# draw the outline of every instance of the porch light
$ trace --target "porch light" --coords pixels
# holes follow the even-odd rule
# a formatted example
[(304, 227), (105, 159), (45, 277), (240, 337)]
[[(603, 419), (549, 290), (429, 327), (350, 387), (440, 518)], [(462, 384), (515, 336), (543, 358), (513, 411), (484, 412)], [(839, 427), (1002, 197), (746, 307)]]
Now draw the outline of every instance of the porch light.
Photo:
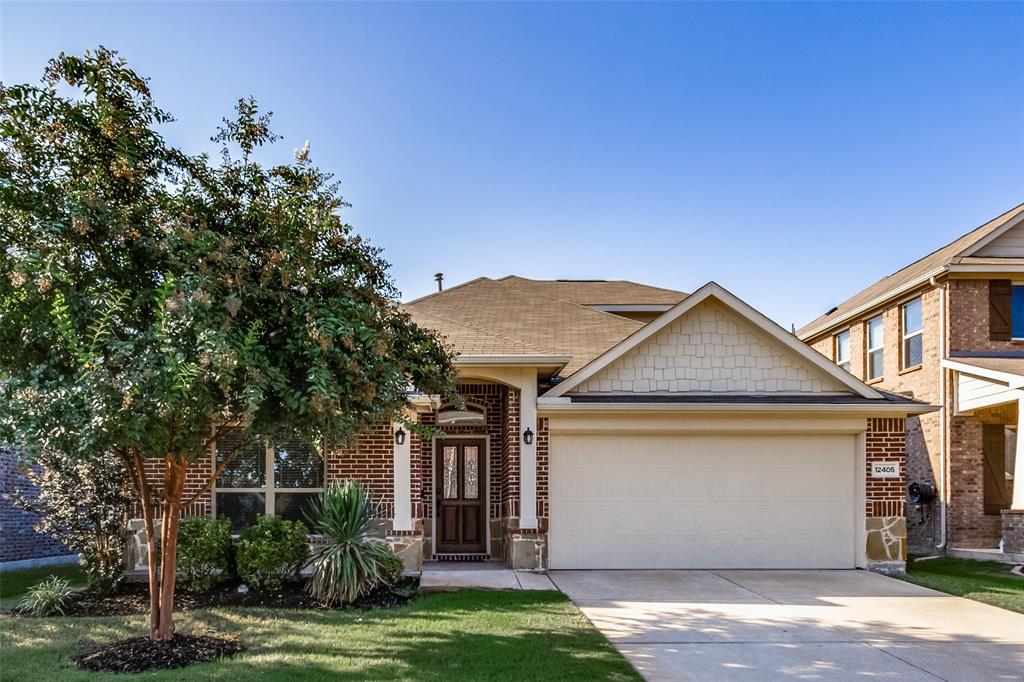
[(523, 435), (523, 442), (528, 445), (532, 444), (533, 440), (534, 434), (530, 428), (527, 428)]
[(406, 433), (400, 426), (395, 432), (394, 437), (395, 435), (395, 441), (396, 445), (403, 445), (405, 441)]

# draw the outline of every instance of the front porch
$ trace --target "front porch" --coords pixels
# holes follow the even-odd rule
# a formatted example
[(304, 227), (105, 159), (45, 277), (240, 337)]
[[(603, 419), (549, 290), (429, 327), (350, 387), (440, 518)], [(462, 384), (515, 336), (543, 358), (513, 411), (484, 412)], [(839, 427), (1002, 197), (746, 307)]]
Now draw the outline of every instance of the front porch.
[[(418, 400), (415, 421), (443, 432), (438, 438), (423, 438), (414, 433), (394, 447), (394, 514), (388, 539), (410, 570), (418, 570), (428, 562), (469, 561), (493, 563), (510, 570), (545, 571), (547, 564), (547, 424), (536, 416), (537, 370), (474, 367), (471, 376), (464, 376), (457, 387), (463, 406), (446, 405), (430, 399)], [(399, 502), (408, 499), (408, 507)]]
[(1024, 438), (1018, 437), (1024, 424), (1024, 356), (975, 357), (948, 357), (942, 365), (954, 372), (955, 399), (950, 427), (950, 451), (949, 514), (959, 524), (950, 534), (949, 555), (967, 558), (985, 557), (991, 560), (1012, 560), (1024, 556)]

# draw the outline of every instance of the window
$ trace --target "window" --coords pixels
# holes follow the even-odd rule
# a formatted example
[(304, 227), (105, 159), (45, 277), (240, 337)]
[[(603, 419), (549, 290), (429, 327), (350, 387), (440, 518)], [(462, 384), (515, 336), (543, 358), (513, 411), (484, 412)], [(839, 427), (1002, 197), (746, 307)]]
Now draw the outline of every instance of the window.
[(1024, 340), (1024, 283), (1014, 283), (1011, 287), (1011, 338), (1014, 340)]
[(884, 371), (884, 320), (881, 315), (868, 321), (867, 326), (867, 380), (882, 378)]
[(227, 456), (235, 455), (216, 482), (214, 490), (214, 505), (216, 516), (229, 518), (235, 530), (254, 524), (260, 515), (277, 515), (289, 520), (304, 520), (307, 507), (323, 492), (324, 476), (324, 461), (321, 452), (316, 448), (300, 442), (287, 442), (271, 445), (260, 439), (243, 445), (244, 432), (233, 428), (221, 436), (216, 443), (216, 462), (218, 467)]
[(850, 331), (847, 330), (834, 335), (834, 355), (836, 364), (841, 368), (849, 372), (851, 368), (851, 350)]
[(922, 309), (921, 299), (917, 298), (906, 303), (901, 306), (902, 342), (902, 369), (915, 367), (922, 364), (923, 354)]

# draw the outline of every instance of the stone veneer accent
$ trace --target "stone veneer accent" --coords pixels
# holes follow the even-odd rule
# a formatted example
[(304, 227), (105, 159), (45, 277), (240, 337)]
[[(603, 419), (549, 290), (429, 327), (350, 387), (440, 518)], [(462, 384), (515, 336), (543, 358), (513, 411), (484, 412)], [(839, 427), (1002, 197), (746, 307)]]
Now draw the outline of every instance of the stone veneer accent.
[(578, 393), (741, 392), (761, 393), (786, 391), (801, 392), (844, 391), (848, 389), (718, 302), (709, 300), (701, 303), (575, 389)]

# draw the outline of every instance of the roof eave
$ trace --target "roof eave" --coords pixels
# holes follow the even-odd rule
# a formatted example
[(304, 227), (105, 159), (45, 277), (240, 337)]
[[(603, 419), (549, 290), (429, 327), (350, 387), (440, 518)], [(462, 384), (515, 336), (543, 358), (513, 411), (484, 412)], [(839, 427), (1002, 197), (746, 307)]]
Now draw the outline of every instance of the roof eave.
[(825, 332), (829, 331), (858, 316), (927, 283), (934, 278), (944, 275), (949, 271), (949, 265), (943, 265), (910, 281), (875, 298), (831, 320), (806, 330), (798, 330), (796, 337), (803, 341), (817, 336)]
[(792, 403), (685, 403), (649, 403), (639, 402), (617, 403), (585, 403), (573, 402), (567, 398), (551, 398), (539, 397), (538, 402), (538, 413), (570, 412), (577, 413), (657, 412), (680, 413), (694, 412), (701, 413), (713, 412), (746, 413), (770, 412), (775, 413), (832, 413), (839, 413), (869, 416), (883, 414), (887, 416), (915, 416), (936, 411), (941, 408), (935, 405), (880, 401), (876, 404), (857, 403), (853, 404), (832, 403), (822, 404)]

